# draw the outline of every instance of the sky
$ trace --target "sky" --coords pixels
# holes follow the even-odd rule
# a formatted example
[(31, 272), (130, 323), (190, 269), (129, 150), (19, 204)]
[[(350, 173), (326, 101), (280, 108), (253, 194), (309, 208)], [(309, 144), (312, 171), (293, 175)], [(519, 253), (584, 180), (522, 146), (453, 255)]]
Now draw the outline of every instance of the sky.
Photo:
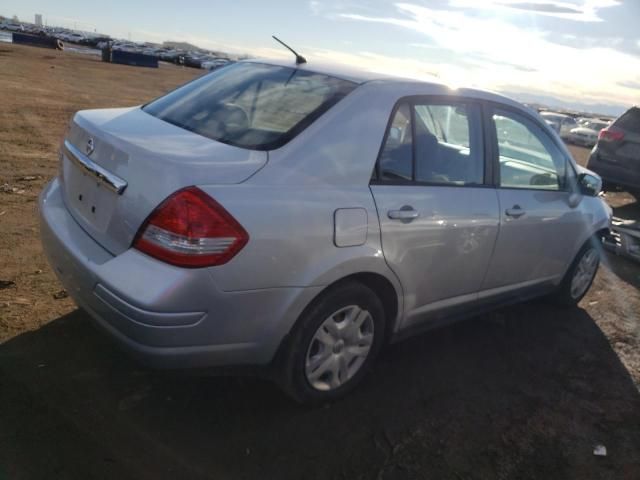
[(435, 78), (453, 86), (471, 86), (499, 91), (528, 102), (536, 102), (617, 115), (633, 104), (640, 104), (640, 0), (416, 0), (396, 1), (374, 0), (255, 0), (217, 1), (109, 0), (105, 2), (89, 2), (83, 0), (3, 0), (0, 13), (33, 22), (35, 13), (41, 13), (48, 24), (104, 33), (137, 41), (187, 41), (206, 48), (265, 57), (282, 57), (289, 54), (270, 38), (275, 33), (310, 60), (337, 61), (370, 70), (426, 79)]

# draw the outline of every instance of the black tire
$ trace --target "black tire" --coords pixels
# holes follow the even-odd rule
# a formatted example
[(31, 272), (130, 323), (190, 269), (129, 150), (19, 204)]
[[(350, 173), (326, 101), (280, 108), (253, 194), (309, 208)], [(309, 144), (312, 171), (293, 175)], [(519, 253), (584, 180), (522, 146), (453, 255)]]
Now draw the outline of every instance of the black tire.
[[(561, 306), (568, 307), (574, 307), (579, 303), (589, 290), (597, 273), (599, 266), (601, 255), (601, 244), (600, 239), (596, 237), (592, 237), (582, 246), (565, 275), (559, 288), (552, 298), (555, 303)], [(596, 256), (596, 261), (595, 270), (588, 283), (587, 287), (578, 295), (572, 294), (572, 283), (581, 262), (584, 257), (592, 250)]]
[[(371, 289), (356, 281), (349, 281), (335, 285), (322, 294), (309, 305), (298, 320), (293, 330), (282, 346), (278, 363), (277, 381), (285, 391), (299, 403), (311, 405), (333, 401), (353, 390), (366, 374), (383, 345), (385, 333), (385, 314), (381, 300)], [(307, 356), (315, 334), (323, 323), (337, 311), (353, 304), (370, 313), (373, 323), (373, 340), (367, 357), (354, 375), (335, 389), (327, 390), (318, 390), (311, 385), (305, 372)]]

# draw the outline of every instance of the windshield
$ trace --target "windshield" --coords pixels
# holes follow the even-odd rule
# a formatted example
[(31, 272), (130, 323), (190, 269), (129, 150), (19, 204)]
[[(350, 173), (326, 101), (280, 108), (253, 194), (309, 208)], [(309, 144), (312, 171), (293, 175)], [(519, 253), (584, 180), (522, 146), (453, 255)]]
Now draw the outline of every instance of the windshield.
[(355, 83), (317, 73), (291, 68), (254, 63), (238, 63), (202, 77), (142, 107), (144, 111), (172, 124), (218, 141), (249, 149), (264, 150), (278, 148), (295, 136), (356, 87)]

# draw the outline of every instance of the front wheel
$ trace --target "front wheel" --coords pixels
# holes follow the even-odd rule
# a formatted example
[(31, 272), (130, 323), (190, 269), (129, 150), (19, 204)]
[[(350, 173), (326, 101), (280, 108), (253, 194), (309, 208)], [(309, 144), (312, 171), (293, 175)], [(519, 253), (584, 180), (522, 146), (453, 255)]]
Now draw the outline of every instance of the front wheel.
[(385, 326), (384, 310), (381, 301), (371, 289), (357, 282), (349, 282), (335, 286), (323, 294), (310, 305), (302, 315), (284, 346), (280, 377), (281, 384), (287, 392), (299, 402), (311, 404), (334, 400), (344, 395), (351, 390), (360, 382), (375, 358), (384, 340)]
[(588, 291), (592, 284), (598, 269), (600, 261), (600, 246), (595, 238), (593, 238), (586, 242), (576, 256), (565, 276), (562, 282), (559, 290), (555, 296), (555, 300), (559, 303), (566, 306), (573, 306), (578, 304)]

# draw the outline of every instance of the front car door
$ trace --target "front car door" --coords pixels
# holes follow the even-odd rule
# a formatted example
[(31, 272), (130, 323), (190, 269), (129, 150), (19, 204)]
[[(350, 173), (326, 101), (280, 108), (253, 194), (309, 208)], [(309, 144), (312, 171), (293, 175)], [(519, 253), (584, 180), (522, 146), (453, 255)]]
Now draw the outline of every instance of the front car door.
[(443, 313), (475, 300), (488, 266), (498, 231), (499, 211), (496, 192), (490, 182), (491, 175), (485, 168), (485, 148), (480, 104), (463, 99), (420, 97), (401, 101), (394, 110), (380, 154), (371, 188), (377, 207), (381, 228), (383, 253), (388, 264), (401, 281), (404, 295), (405, 315), (404, 327), (429, 317), (429, 313)]
[(481, 297), (529, 287), (551, 287), (559, 282), (577, 249), (577, 243), (585, 236), (590, 224), (583, 210), (578, 207), (581, 197), (576, 192), (575, 180), (576, 175), (572, 164), (554, 139), (533, 116), (507, 107), (495, 106), (490, 113), (491, 137), (495, 145), (494, 167), (500, 208), (501, 226), (494, 254), (482, 288)]

